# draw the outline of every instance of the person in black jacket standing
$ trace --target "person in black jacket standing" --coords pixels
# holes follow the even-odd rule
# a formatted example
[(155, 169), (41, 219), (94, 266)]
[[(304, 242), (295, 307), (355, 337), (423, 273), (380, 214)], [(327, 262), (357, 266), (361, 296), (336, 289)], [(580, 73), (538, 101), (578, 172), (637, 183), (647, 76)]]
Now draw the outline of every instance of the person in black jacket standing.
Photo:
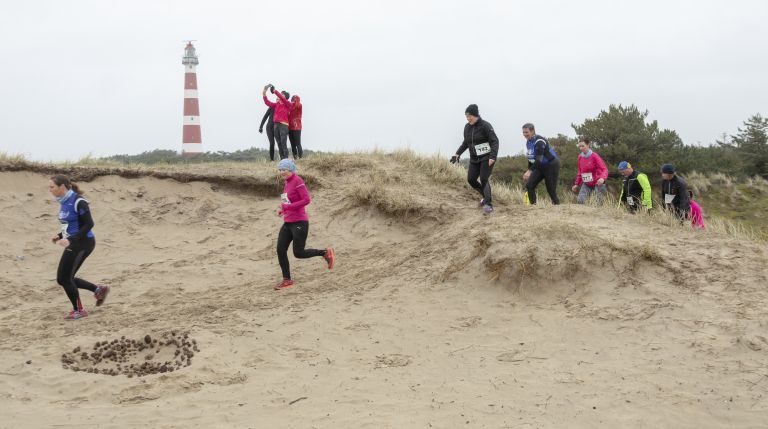
[(485, 214), (490, 214), (493, 210), (490, 177), (498, 153), (499, 141), (491, 124), (480, 117), (478, 105), (470, 104), (464, 112), (468, 122), (464, 128), (464, 140), (451, 160), (452, 164), (458, 161), (464, 150), (469, 149), (470, 157), (467, 180), (470, 185), (481, 194), (482, 198), (479, 203), (479, 207), (482, 207)]
[(274, 121), (273, 120), (274, 109), (270, 106), (265, 113), (261, 121), (259, 129), (259, 133), (263, 133), (264, 125), (267, 121), (267, 135), (269, 143), (269, 152), (271, 161), (275, 161), (274, 157), (275, 151)]
[(664, 164), (661, 168), (661, 173), (663, 180), (661, 188), (661, 195), (663, 206), (666, 210), (672, 211), (683, 223), (687, 218), (690, 209), (690, 198), (685, 181), (679, 176), (676, 173), (673, 165), (669, 164)]

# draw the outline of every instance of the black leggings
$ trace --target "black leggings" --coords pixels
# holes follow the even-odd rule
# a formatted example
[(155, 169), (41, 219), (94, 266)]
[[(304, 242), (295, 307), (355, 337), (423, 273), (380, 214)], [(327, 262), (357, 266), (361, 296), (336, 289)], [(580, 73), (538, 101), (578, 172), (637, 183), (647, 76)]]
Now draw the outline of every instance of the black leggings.
[(325, 256), (325, 250), (309, 249), (305, 249), (309, 226), (309, 221), (300, 221), (298, 222), (288, 222), (284, 223), (279, 233), (277, 244), (277, 250), (278, 258), (284, 279), (290, 279), (290, 269), (287, 252), (289, 246), (293, 240), (293, 253), (296, 258), (302, 259), (321, 256)]
[(266, 127), (268, 140), (269, 142), (269, 150), (270, 160), (274, 162), (275, 146), (275, 142), (274, 125)]
[(553, 161), (532, 171), (526, 184), (527, 191), (530, 204), (536, 204), (537, 200), (535, 187), (544, 179), (547, 191), (551, 199), (553, 204), (559, 204), (559, 199), (557, 193), (557, 184), (560, 167), (560, 163), (558, 159), (554, 159)]
[(77, 311), (83, 308), (80, 302), (78, 289), (85, 289), (95, 293), (96, 286), (89, 282), (80, 278), (76, 278), (75, 275), (87, 257), (91, 254), (95, 247), (95, 238), (85, 238), (73, 248), (73, 244), (65, 249), (61, 257), (57, 272), (57, 281), (64, 289), (73, 306), (73, 309)]
[(301, 130), (289, 130), (289, 137), (291, 148), (293, 155), (294, 159), (303, 158), (303, 152), (301, 144)]
[(287, 148), (288, 129), (288, 125), (280, 123), (275, 123), (274, 128), (274, 134), (275, 138), (278, 148), (280, 159), (287, 159), (289, 156)]
[[(470, 185), (482, 195), (485, 205), (492, 205), (492, 201), (491, 186), (489, 181), (493, 166), (489, 164), (487, 159), (476, 163), (470, 161), (468, 168), (468, 173), (467, 180)], [(480, 182), (477, 181), (479, 177)]]

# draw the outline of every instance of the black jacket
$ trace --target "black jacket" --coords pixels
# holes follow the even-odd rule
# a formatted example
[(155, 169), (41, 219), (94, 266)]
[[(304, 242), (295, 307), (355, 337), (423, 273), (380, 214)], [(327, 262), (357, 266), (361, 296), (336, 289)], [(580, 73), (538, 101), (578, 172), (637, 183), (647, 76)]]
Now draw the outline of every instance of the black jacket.
[[(679, 175), (674, 175), (671, 180), (665, 180), (662, 182), (661, 197), (663, 207), (674, 210), (677, 212), (688, 212), (690, 209), (690, 199), (685, 181)], [(666, 203), (666, 195), (671, 195), (672, 201), (671, 203)]]
[[(474, 125), (466, 124), (464, 130), (464, 140), (456, 152), (456, 155), (460, 155), (467, 149), (469, 149), (470, 155), (470, 162), (477, 163), (491, 159), (496, 159), (498, 153), (499, 141), (491, 124), (479, 117), (478, 120)], [(478, 154), (478, 150), (485, 153)]]
[(266, 122), (267, 122), (268, 129), (272, 129), (274, 127), (274, 123), (273, 118), (274, 110), (271, 106), (270, 108), (268, 108), (263, 117), (261, 121), (259, 129), (263, 129), (265, 121)]

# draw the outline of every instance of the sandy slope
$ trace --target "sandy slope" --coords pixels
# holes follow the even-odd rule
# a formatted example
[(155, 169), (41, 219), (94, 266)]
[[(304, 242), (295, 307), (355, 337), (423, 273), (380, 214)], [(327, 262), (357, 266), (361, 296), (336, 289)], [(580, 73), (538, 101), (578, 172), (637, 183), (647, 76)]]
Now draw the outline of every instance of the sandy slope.
[[(84, 184), (96, 219), (97, 248), (80, 273), (86, 278), (115, 286), (106, 306), (96, 309), (86, 294), (92, 317), (72, 323), (61, 320), (69, 305), (54, 276), (60, 250), (46, 241), (56, 227), (56, 205), (46, 193), (47, 176), (28, 172), (0, 173), (0, 239), (0, 427), (194, 427), (251, 428), (556, 427), (584, 428), (599, 427), (765, 427), (768, 423), (768, 299), (765, 245), (640, 223), (629, 217), (602, 217), (591, 207), (500, 207), (489, 220), (475, 210), (470, 192), (453, 187), (414, 190), (435, 202), (435, 211), (425, 218), (400, 221), (349, 203), (345, 191), (355, 177), (326, 179), (314, 195), (309, 246), (335, 246), (340, 262), (330, 273), (320, 259), (292, 262), (297, 288), (276, 293), (270, 286), (280, 278), (273, 249), (280, 220), (273, 214), (277, 198), (216, 189), (205, 183), (108, 176)], [(71, 372), (61, 368), (60, 355), (77, 347), (126, 336), (136, 338), (187, 329), (202, 349), (192, 366), (170, 374), (133, 378)]]

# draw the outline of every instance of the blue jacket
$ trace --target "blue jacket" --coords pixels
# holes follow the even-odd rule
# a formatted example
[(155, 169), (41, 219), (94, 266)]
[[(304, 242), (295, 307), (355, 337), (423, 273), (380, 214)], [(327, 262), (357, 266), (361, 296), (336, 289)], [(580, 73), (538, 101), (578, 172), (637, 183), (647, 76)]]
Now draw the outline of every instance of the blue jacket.
[(545, 138), (537, 134), (536, 134), (530, 139), (526, 141), (526, 154), (529, 165), (529, 170), (534, 170), (540, 167), (547, 165), (558, 158), (554, 150)]
[(61, 227), (60, 231), (62, 238), (70, 239), (70, 241), (83, 239), (87, 236), (93, 239), (94, 235), (91, 230), (93, 223), (87, 201), (75, 192), (71, 196), (61, 203), (58, 217)]

